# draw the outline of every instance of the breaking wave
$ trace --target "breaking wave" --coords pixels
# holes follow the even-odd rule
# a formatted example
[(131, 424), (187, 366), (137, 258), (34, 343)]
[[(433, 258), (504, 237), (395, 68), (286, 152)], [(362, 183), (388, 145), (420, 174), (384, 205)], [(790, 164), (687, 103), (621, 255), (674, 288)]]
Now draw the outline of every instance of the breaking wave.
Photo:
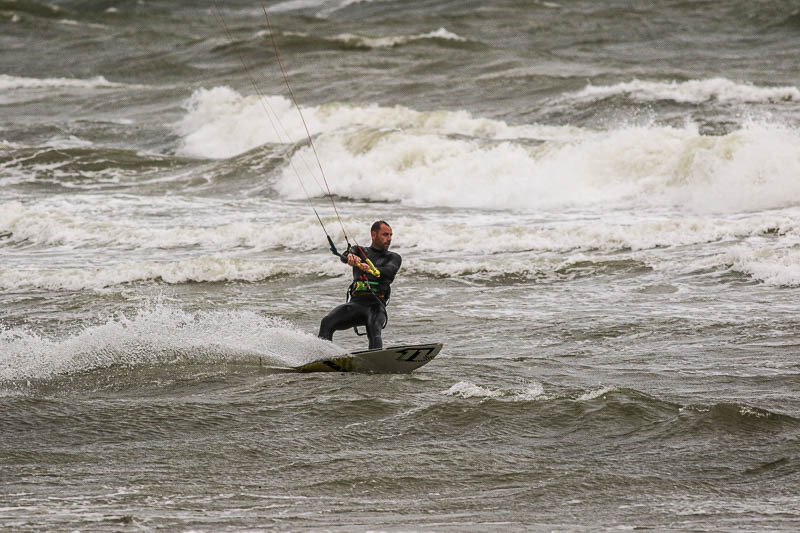
[[(476, 117), (465, 111), (420, 112), (400, 106), (390, 107), (329, 104), (303, 110), (335, 195), (362, 200), (398, 202), (415, 206), (533, 210), (578, 206), (668, 206), (703, 213), (735, 213), (800, 205), (800, 132), (794, 128), (765, 121), (751, 121), (729, 134), (718, 136), (703, 135), (697, 126), (625, 125), (605, 131), (556, 126), (514, 125), (498, 120)], [(187, 115), (179, 127), (184, 136), (182, 154), (193, 156), (228, 158), (268, 143), (289, 143), (301, 145), (276, 181), (275, 188), (284, 198), (301, 199), (308, 190), (313, 195), (322, 195), (310, 147), (306, 146), (305, 131), (298, 115), (286, 99), (271, 96), (263, 102), (282, 127), (272, 128), (259, 98), (242, 96), (228, 88), (197, 91), (187, 105)]]

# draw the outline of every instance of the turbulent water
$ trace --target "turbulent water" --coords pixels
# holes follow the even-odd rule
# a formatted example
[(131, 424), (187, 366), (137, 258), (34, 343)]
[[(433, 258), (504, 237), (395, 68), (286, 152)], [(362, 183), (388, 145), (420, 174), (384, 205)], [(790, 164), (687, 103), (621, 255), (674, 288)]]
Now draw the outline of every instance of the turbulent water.
[[(617, 531), (796, 531), (800, 526), (800, 87), (800, 9), (794, 1), (468, 0), (292, 0), (266, 3), (284, 69), (306, 122), (302, 122), (282, 77), (259, 1), (0, 0), (0, 531)], [(410, 375), (297, 374), (286, 370), (317, 358), (366, 347), (352, 331), (338, 332), (332, 345), (315, 337), (321, 316), (344, 299), (349, 273), (331, 254), (313, 207), (340, 248), (347, 236), (365, 245), (373, 220), (389, 220), (404, 264), (394, 285), (385, 344), (443, 341), (445, 350), (434, 361)], [(341, 215), (340, 223), (325, 192), (328, 185)]]

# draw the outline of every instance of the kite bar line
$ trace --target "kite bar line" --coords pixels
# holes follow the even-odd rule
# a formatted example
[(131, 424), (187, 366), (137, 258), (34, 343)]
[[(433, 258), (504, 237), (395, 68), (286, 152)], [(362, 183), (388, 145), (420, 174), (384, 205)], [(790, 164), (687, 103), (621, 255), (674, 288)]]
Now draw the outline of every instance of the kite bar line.
[[(319, 157), (307, 124), (292, 88), (289, 83), (287, 75), (281, 59), (279, 50), (272, 25), (265, 5), (263, 1), (261, 3), (269, 31), (271, 41), (278, 64), (280, 68), (283, 80), (288, 90), (293, 103), (300, 117), (313, 153), (318, 165), (327, 193), (349, 248), (350, 245), (347, 232), (345, 228), (332, 194)], [(339, 255), (334, 251), (335, 247), (326, 230), (326, 235), (333, 251), (335, 255)]]
[[(346, 253), (354, 253), (353, 247), (350, 244), (349, 239), (329, 186), (320, 160), (306, 122), (291, 86), (289, 83), (287, 74), (280, 58), (280, 54), (272, 25), (265, 4), (262, 0), (261, 5), (264, 13), (275, 55), (281, 71), (282, 76), (291, 97), (293, 103), (300, 117), (306, 132), (308, 140), (319, 167), (319, 169), (327, 190), (327, 195), (330, 200), (348, 246)], [(354, 236), (353, 240), (355, 247), (363, 258), (368, 266), (367, 272), (376, 277), (380, 277), (380, 271), (376, 268)], [(341, 257), (336, 248), (329, 234), (326, 233), (327, 238), (330, 245), (330, 249), (333, 254)], [(382, 300), (374, 292), (369, 291), (378, 303), (385, 309), (386, 303)], [(385, 328), (388, 322), (388, 314), (386, 318), (382, 327)], [(356, 334), (361, 335), (358, 331), (356, 327), (354, 327)]]
[[(304, 118), (291, 88), (286, 77), (284, 69), (281, 63), (277, 46), (265, 7), (262, 1), (262, 7), (266, 15), (273, 47), (282, 72), (284, 81), (289, 90), (294, 105), (298, 111), (311, 147), (320, 169), (325, 185), (324, 189), (301, 155), (301, 159), (305, 163), (310, 175), (322, 192), (329, 197), (333, 206), (349, 248), (350, 244), (342, 220), (339, 215), (318, 156)], [(272, 108), (257, 83), (249, 67), (241, 53), (236, 51), (238, 58), (243, 67), (265, 113), (278, 137), (279, 141), (284, 142), (281, 133), (275, 122), (283, 129), (284, 134), (287, 139), (291, 138), (276, 112)], [(308, 202), (327, 237), (332, 253), (339, 256), (338, 252), (329, 233), (326, 228), (300, 175), (291, 158), (289, 163), (301, 187)], [(233, 37), (223, 17), (215, 0), (213, 4), (215, 12), (224, 30), (229, 42), (234, 43)]]

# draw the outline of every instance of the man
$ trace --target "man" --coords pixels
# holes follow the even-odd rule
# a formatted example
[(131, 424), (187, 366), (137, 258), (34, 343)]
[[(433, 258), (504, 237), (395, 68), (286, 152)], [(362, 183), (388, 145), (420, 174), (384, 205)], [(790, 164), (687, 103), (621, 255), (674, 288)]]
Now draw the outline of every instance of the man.
[(331, 340), (335, 331), (365, 325), (370, 349), (382, 349), (382, 330), (387, 322), (386, 306), (390, 295), (390, 287), (401, 264), (401, 257), (396, 253), (388, 251), (392, 238), (392, 229), (385, 221), (381, 220), (374, 223), (371, 228), (371, 247), (352, 246), (341, 256), (341, 260), (353, 268), (353, 281), (348, 290), (348, 302), (338, 306), (322, 319), (318, 336), (323, 339)]

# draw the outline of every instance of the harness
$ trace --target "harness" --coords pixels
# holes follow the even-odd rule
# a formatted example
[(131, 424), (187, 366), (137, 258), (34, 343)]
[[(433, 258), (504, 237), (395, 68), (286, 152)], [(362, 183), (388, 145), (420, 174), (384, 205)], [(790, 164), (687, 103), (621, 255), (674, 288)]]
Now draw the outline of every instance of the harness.
[(354, 280), (351, 284), (348, 289), (348, 294), (352, 295), (358, 293), (364, 293), (371, 292), (375, 294), (380, 298), (384, 298), (383, 294), (378, 292), (379, 287), (379, 283), (375, 281), (371, 281), (365, 280), (359, 279), (361, 280)]

